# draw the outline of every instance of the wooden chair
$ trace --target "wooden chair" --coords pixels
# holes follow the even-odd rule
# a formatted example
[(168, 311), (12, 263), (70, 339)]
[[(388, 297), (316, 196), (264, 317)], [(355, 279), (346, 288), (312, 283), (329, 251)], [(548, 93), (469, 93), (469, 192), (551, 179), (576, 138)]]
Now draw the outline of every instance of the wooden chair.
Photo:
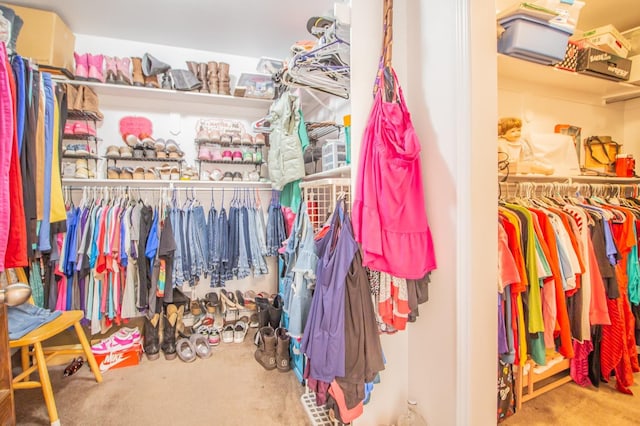
[[(48, 412), (51, 424), (56, 425), (60, 424), (47, 366), (47, 362), (57, 355), (72, 355), (84, 354), (98, 383), (102, 382), (102, 376), (84, 331), (80, 323), (84, 315), (83, 311), (76, 310), (74, 311), (63, 311), (62, 315), (32, 331), (19, 339), (9, 341), (9, 348), (21, 348), (21, 362), (23, 371), (12, 380), (13, 389), (29, 389), (41, 387)], [(73, 325), (82, 349), (64, 349), (48, 350), (42, 346), (42, 342), (66, 330)], [(26, 275), (22, 269), (16, 269), (16, 273), (20, 282), (28, 282)], [(37, 369), (40, 381), (30, 380), (30, 377)]]

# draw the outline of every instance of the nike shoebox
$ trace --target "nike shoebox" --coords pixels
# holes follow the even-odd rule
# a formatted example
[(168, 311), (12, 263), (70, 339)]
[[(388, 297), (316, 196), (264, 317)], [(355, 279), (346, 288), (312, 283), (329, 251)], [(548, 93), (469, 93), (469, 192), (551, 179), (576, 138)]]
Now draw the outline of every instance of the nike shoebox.
[(67, 70), (71, 74), (74, 69), (74, 60), (75, 36), (62, 19), (54, 12), (15, 5), (2, 2), (2, 4), (11, 8), (23, 19), (24, 23), (17, 39), (16, 48), (18, 54), (32, 59), (38, 64)]
[(139, 343), (126, 350), (108, 353), (106, 354), (94, 354), (95, 358), (101, 372), (105, 372), (112, 369), (138, 365), (142, 357), (143, 349)]
[(615, 81), (625, 81), (629, 79), (632, 61), (592, 47), (588, 47), (578, 51), (577, 72)]

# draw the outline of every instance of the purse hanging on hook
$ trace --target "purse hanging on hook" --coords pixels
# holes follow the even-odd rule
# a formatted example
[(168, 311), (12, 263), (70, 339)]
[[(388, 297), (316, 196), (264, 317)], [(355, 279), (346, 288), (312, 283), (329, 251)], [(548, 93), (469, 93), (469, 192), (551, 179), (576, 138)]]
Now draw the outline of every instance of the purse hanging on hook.
[(380, 58), (378, 74), (374, 86), (373, 94), (375, 95), (381, 83), (383, 84), (384, 101), (391, 102), (396, 100), (396, 87), (394, 73), (392, 67), (392, 53), (393, 31), (393, 0), (383, 0), (383, 34), (382, 53)]

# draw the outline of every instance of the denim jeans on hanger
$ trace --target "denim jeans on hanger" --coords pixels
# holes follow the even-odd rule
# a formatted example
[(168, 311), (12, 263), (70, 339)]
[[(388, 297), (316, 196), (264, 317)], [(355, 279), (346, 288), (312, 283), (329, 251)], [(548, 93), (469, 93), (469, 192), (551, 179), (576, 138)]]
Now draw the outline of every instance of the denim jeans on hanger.
[(191, 249), (190, 233), (191, 209), (182, 209), (183, 220), (182, 224), (184, 245), (183, 248), (184, 250), (182, 255), (183, 263), (183, 268), (185, 276), (185, 281), (188, 281), (192, 287), (195, 283), (195, 282), (191, 275), (191, 264), (192, 256)]
[(183, 249), (184, 241), (182, 223), (182, 217), (181, 210), (176, 207), (173, 207), (170, 212), (171, 220), (173, 227), (174, 240), (176, 241), (176, 249), (174, 253), (173, 266), (173, 286), (181, 286), (185, 280), (185, 277), (183, 269)]
[(233, 279), (233, 277), (237, 276), (238, 268), (239, 252), (238, 215), (239, 217), (238, 207), (232, 206), (229, 211), (229, 260), (231, 275), (228, 279)]
[(212, 286), (224, 286), (224, 283), (227, 279), (230, 270), (229, 261), (230, 263), (229, 254), (229, 228), (226, 210), (222, 207), (217, 219), (216, 226), (216, 250), (219, 267), (216, 277), (216, 281), (211, 283)]
[(247, 250), (247, 236), (245, 232), (245, 226), (246, 208), (242, 207), (237, 209), (238, 213), (238, 250), (239, 254), (238, 259), (238, 267), (237, 278), (242, 279), (248, 277), (251, 273), (251, 268), (249, 264), (249, 254)]
[(29, 303), (24, 303), (20, 305), (8, 307), (8, 321), (9, 339), (12, 340), (18, 339), (44, 324), (45, 324), (60, 316), (62, 311), (52, 311), (38, 307)]
[[(208, 251), (207, 256), (207, 271), (212, 274), (219, 269), (219, 255), (216, 254), (216, 238), (217, 216), (217, 211), (212, 204), (208, 213), (207, 228)], [(212, 279), (213, 282), (213, 276)]]
[(199, 277), (201, 274), (206, 273), (206, 255), (208, 252), (208, 242), (206, 232), (206, 223), (203, 206), (197, 206), (192, 209), (192, 219), (191, 234), (194, 250), (193, 254), (192, 273), (193, 277)]
[(249, 236), (252, 261), (253, 261), (253, 267), (254, 275), (262, 275), (268, 273), (267, 265), (262, 252), (261, 251), (260, 232), (258, 225), (258, 214), (262, 214), (261, 210), (254, 208), (249, 208), (248, 210)]

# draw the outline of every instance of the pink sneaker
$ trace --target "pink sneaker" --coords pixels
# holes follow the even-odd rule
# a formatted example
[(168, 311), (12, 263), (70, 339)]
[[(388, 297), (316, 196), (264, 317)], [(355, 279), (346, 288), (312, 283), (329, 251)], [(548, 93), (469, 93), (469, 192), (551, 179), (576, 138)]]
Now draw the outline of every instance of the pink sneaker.
[(119, 330), (108, 338), (104, 339), (99, 343), (91, 347), (93, 354), (103, 354), (126, 350), (139, 343), (141, 339), (141, 335), (137, 327), (132, 329), (126, 327)]

